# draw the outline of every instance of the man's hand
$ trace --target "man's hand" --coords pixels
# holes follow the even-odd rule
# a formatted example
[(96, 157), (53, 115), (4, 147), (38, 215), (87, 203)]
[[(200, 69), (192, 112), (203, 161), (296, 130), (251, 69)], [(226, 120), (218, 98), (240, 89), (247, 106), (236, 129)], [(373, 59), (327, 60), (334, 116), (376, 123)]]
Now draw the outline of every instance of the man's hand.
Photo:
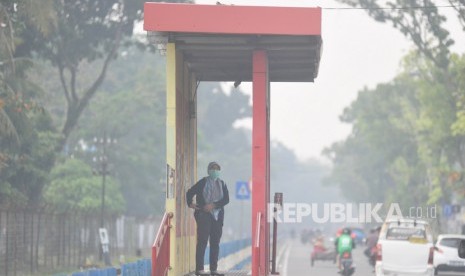
[(192, 203), (188, 206), (193, 209), (198, 210), (200, 209), (196, 204)]
[(209, 212), (213, 210), (215, 207), (216, 206), (212, 203), (210, 204), (205, 205), (203, 209), (205, 212)]

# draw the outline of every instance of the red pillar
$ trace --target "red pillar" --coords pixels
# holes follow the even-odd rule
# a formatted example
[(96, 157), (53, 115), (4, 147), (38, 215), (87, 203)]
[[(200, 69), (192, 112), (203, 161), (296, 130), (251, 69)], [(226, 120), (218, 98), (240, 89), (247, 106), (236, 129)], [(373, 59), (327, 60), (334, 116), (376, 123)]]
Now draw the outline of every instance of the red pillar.
[(256, 50), (253, 54), (253, 131), (252, 154), (252, 183), (253, 187), (252, 191), (252, 276), (267, 276), (269, 273), (269, 225), (267, 221), (267, 205), (269, 201), (270, 188), (269, 173), (270, 149), (269, 144), (269, 121), (270, 109), (268, 71), (268, 59), (267, 52), (263, 50)]

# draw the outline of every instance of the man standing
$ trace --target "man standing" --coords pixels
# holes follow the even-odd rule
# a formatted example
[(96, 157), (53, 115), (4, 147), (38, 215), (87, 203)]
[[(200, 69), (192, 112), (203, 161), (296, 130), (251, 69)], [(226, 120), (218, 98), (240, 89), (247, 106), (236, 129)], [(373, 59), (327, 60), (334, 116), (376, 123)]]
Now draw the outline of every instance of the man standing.
[[(219, 164), (215, 162), (210, 162), (207, 169), (208, 173), (208, 177), (204, 177), (188, 190), (186, 194), (187, 205), (195, 210), (194, 215), (196, 221), (197, 227), (196, 262), (196, 275), (205, 275), (204, 266), (204, 256), (207, 243), (209, 239), (210, 245), (210, 275), (220, 275), (217, 270), (220, 240), (222, 235), (222, 230), (224, 218), (224, 206), (229, 203), (229, 195), (227, 187), (223, 180), (220, 179), (220, 172), (221, 168)], [(192, 203), (194, 195), (196, 198), (196, 203)]]

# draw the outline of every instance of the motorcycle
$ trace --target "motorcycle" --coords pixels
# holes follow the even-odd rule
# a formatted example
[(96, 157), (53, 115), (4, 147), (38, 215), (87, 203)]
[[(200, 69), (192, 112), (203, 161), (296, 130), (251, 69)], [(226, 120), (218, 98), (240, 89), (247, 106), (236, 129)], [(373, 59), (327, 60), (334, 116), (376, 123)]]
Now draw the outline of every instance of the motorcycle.
[(377, 255), (378, 253), (377, 248), (378, 247), (374, 246), (370, 248), (366, 248), (366, 250), (364, 252), (365, 255), (367, 256), (369, 264), (374, 267), (376, 263)]
[(354, 266), (352, 257), (351, 253), (347, 252), (343, 253), (340, 259), (341, 265), (341, 271), (340, 273), (344, 276), (351, 276), (355, 271), (355, 266)]
[(329, 250), (321, 246), (315, 245), (311, 254), (311, 266), (313, 267), (316, 260), (328, 261), (332, 261), (334, 264), (336, 261), (336, 252), (333, 250)]
[(378, 253), (378, 249), (377, 246), (373, 246), (371, 249), (370, 253), (371, 253), (370, 257), (369, 258), (369, 264), (374, 267), (376, 265), (376, 261)]

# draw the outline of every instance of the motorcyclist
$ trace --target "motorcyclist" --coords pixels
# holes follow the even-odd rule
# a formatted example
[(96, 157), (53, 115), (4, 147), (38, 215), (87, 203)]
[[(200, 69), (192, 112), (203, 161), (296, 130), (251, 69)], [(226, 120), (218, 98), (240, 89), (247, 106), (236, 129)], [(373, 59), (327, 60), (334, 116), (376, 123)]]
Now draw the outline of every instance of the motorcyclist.
[(352, 237), (351, 236), (351, 230), (348, 228), (344, 228), (340, 236), (336, 238), (335, 243), (336, 248), (337, 252), (337, 264), (339, 269), (341, 269), (341, 258), (344, 253), (349, 253), (352, 257), (352, 251), (355, 247), (355, 243)]
[(316, 238), (313, 244), (314, 248), (314, 251), (318, 253), (321, 252), (325, 252), (327, 249), (324, 244), (324, 238), (321, 234), (320, 236)]
[(315, 260), (328, 260), (335, 261), (335, 257), (336, 257), (335, 253), (333, 250), (329, 250), (325, 245), (325, 239), (323, 235), (321, 235), (312, 241), (313, 245), (313, 249), (311, 253), (311, 264), (313, 267)]
[(374, 255), (376, 251), (376, 247), (378, 240), (379, 234), (381, 227), (377, 227), (373, 229), (372, 228), (368, 237), (367, 236), (366, 244), (367, 248), (365, 249), (364, 253), (369, 259), (370, 264), (374, 266), (374, 260), (375, 256)]

